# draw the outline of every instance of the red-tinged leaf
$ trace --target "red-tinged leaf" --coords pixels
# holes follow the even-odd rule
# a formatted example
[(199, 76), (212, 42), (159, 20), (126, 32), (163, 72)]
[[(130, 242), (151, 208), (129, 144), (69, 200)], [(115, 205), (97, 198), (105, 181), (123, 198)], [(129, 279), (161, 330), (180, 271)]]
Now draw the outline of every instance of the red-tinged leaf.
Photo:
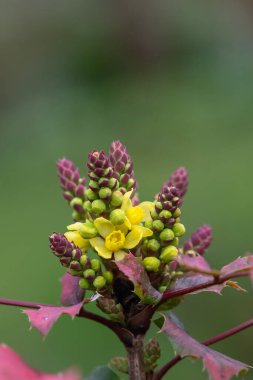
[(181, 357), (187, 357), (197, 359), (201, 358), (203, 362), (204, 367), (208, 372), (212, 380), (229, 380), (234, 376), (245, 372), (248, 370), (249, 366), (239, 361), (233, 359), (227, 356), (209, 348), (202, 344), (198, 342), (177, 325), (170, 316), (164, 316), (165, 319), (161, 331), (167, 335), (171, 341), (176, 350)]
[(220, 273), (216, 270), (212, 270), (207, 261), (202, 256), (198, 255), (185, 254), (183, 255), (179, 255), (177, 259), (178, 262), (180, 266), (181, 266), (189, 271), (191, 271), (204, 274), (208, 274), (216, 276)]
[(82, 301), (84, 296), (84, 290), (80, 288), (79, 283), (79, 278), (71, 275), (67, 272), (61, 279), (61, 283), (62, 287), (61, 292), (61, 304), (65, 306), (75, 305), (76, 304)]
[(151, 284), (148, 276), (139, 260), (132, 254), (130, 253), (125, 255), (123, 259), (119, 261), (115, 261), (115, 263), (118, 267), (121, 272), (134, 284), (134, 291), (141, 300), (145, 303), (156, 303), (162, 298), (162, 294), (155, 289)]
[(78, 314), (81, 309), (83, 305), (83, 301), (75, 305), (69, 306), (54, 307), (50, 306), (42, 306), (37, 310), (25, 310), (23, 311), (28, 317), (32, 327), (34, 327), (40, 331), (44, 336), (46, 336), (54, 324), (58, 319), (58, 318), (64, 314), (68, 314), (73, 318)]
[(67, 370), (66, 372), (55, 374), (42, 373), (31, 368), (23, 361), (17, 353), (7, 346), (1, 344), (0, 349), (0, 380), (81, 380), (81, 376), (77, 372), (73, 370)]
[[(181, 290), (189, 288), (207, 283), (213, 280), (213, 276), (209, 275), (197, 274), (187, 274), (183, 276), (178, 278), (176, 282), (171, 286), (169, 290), (171, 291), (176, 290)], [(218, 284), (212, 285), (207, 287), (190, 293), (191, 294), (196, 294), (202, 292), (214, 292), (220, 295), (222, 291), (227, 284), (223, 283), (224, 284)]]
[(253, 255), (248, 255), (250, 256), (240, 257), (238, 258), (232, 262), (226, 265), (221, 269), (220, 274), (221, 277), (228, 276), (232, 276), (241, 272), (249, 272), (249, 275), (253, 268)]

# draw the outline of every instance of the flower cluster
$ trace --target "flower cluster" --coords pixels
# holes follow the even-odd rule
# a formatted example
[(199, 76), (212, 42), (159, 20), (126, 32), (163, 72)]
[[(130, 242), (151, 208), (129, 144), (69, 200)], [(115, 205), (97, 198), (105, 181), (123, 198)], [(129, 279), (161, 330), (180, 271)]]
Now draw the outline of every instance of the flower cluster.
[[(153, 201), (138, 202), (137, 185), (134, 173), (132, 160), (126, 149), (119, 141), (114, 141), (111, 145), (108, 157), (103, 151), (93, 150), (88, 156), (87, 164), (89, 181), (85, 189), (85, 178), (80, 178), (79, 171), (72, 162), (66, 159), (58, 160), (58, 174), (64, 196), (74, 210), (73, 215), (74, 223), (67, 226), (67, 230), (64, 234), (54, 233), (50, 238), (50, 247), (61, 263), (67, 270), (69, 274), (79, 278), (79, 287), (86, 290), (99, 291), (103, 296), (97, 303), (98, 307), (106, 313), (123, 321), (122, 310), (128, 298), (134, 303), (142, 302), (147, 303), (152, 302), (152, 297), (144, 297), (145, 290), (141, 291), (126, 271), (122, 270), (125, 261), (130, 255), (135, 258), (138, 268), (138, 274), (145, 277), (156, 294), (161, 294), (171, 286), (177, 277), (183, 273), (178, 260), (179, 256), (190, 254), (202, 255), (210, 243), (211, 239), (211, 232), (207, 225), (198, 230), (183, 247), (179, 249), (179, 238), (185, 234), (185, 228), (181, 221), (181, 207), (188, 184), (188, 176), (186, 171), (182, 166), (172, 174), (156, 196)], [(123, 299), (120, 293), (124, 294)]]

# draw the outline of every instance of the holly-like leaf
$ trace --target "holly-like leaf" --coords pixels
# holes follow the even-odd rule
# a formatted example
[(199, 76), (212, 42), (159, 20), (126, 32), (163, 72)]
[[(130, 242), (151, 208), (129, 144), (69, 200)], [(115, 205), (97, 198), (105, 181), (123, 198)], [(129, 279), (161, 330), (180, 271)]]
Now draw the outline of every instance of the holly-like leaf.
[(21, 358), (18, 354), (6, 345), (0, 345), (0, 380), (62, 380), (81, 380), (81, 376), (74, 370), (68, 370), (65, 372), (54, 374), (43, 373), (35, 370), (27, 365)]
[(227, 356), (209, 348), (202, 344), (198, 342), (188, 334), (174, 322), (173, 318), (164, 315), (164, 323), (162, 327), (161, 331), (167, 335), (175, 348), (177, 352), (182, 358), (187, 357), (195, 359), (202, 359), (204, 367), (208, 372), (211, 379), (216, 380), (230, 380), (233, 376), (244, 373), (248, 370), (249, 366), (239, 361), (233, 359)]
[(95, 368), (95, 369), (86, 380), (120, 380), (120, 378), (107, 366), (99, 366)]
[(69, 306), (54, 307), (50, 306), (42, 306), (36, 310), (22, 310), (28, 317), (32, 327), (34, 327), (40, 331), (42, 335), (46, 336), (54, 324), (58, 319), (58, 318), (64, 314), (68, 314), (73, 318), (79, 313), (83, 305), (83, 301), (75, 305)]
[(180, 255), (177, 257), (177, 261), (181, 267), (185, 268), (189, 271), (191, 271), (203, 274), (209, 274), (215, 276), (219, 275), (219, 271), (215, 270), (212, 270), (207, 261), (201, 256), (200, 255), (184, 254), (185, 255)]
[(71, 275), (67, 272), (61, 279), (61, 283), (62, 287), (61, 292), (61, 304), (65, 306), (75, 305), (76, 304), (82, 301), (82, 300), (84, 296), (84, 291), (79, 285), (79, 278)]
[(250, 275), (250, 273), (253, 269), (253, 255), (249, 255), (249, 256), (240, 257), (228, 264), (223, 267), (220, 272), (220, 276), (222, 277), (226, 276), (226, 277), (230, 276), (231, 277), (235, 275), (235, 274), (239, 274), (241, 272), (248, 272)]
[(162, 298), (162, 294), (155, 289), (151, 284), (148, 276), (139, 260), (132, 254), (130, 253), (125, 255), (123, 259), (115, 262), (119, 269), (134, 285), (134, 291), (139, 298), (145, 303), (155, 304)]

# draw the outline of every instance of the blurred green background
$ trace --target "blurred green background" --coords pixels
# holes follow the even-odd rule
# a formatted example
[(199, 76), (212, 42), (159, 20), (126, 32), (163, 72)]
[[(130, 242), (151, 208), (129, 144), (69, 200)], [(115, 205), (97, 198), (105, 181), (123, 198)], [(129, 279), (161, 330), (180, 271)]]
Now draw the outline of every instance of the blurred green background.
[[(74, 161), (85, 174), (87, 154), (94, 148), (108, 150), (111, 140), (120, 139), (127, 147), (134, 160), (141, 199), (151, 199), (172, 171), (183, 164), (190, 174), (190, 188), (184, 204), (182, 219), (187, 228), (188, 235), (201, 224), (210, 223), (214, 230), (214, 242), (207, 256), (213, 266), (218, 267), (253, 249), (253, 180), (252, 176), (253, 156), (253, 22), (252, 1), (218, 0), (203, 2), (199, 0), (145, 1), (59, 1), (0, 0), (0, 161), (1, 263), (0, 282), (1, 296), (47, 303), (59, 303), (60, 284), (58, 279), (65, 273), (48, 248), (48, 236), (54, 231), (64, 232), (71, 219), (71, 213), (59, 190), (55, 167), (57, 159), (65, 156)], [(75, 364), (86, 375), (98, 364), (106, 363), (114, 356), (123, 354), (123, 348), (113, 335), (104, 328), (87, 321), (64, 317), (58, 322), (45, 340), (33, 329), (30, 333), (27, 319), (18, 309), (1, 306), (0, 321), (0, 340), (17, 350), (32, 366), (45, 371), (57, 371)], [(222, 296), (208, 294), (189, 296), (177, 310), (177, 314), (194, 337), (203, 340), (253, 316), (253, 294), (237, 292), (227, 289)], [(253, 330), (248, 330), (213, 347), (253, 366)], [(195, 380), (208, 379), (200, 364), (184, 361), (172, 370), (166, 378)], [(163, 362), (173, 354), (166, 338), (158, 335), (163, 351)], [(241, 281), (251, 291), (249, 281)]]

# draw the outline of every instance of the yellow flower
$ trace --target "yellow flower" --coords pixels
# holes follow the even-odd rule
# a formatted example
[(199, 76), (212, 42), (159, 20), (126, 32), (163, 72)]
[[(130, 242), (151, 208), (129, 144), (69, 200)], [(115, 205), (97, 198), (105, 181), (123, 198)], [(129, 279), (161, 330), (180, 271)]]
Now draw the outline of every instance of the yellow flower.
[(124, 224), (128, 229), (132, 229), (135, 225), (139, 225), (140, 223), (144, 221), (144, 222), (152, 220), (150, 213), (154, 208), (154, 204), (155, 203), (146, 201), (141, 203), (137, 206), (132, 206), (131, 197), (133, 190), (130, 191), (124, 194), (122, 203), (121, 208), (121, 210), (123, 210), (125, 214), (125, 220)]
[(90, 244), (89, 245), (89, 240), (85, 239), (84, 240), (78, 231), (69, 231), (64, 234), (64, 235), (67, 239), (69, 242), (73, 242), (77, 247), (81, 249), (82, 252), (84, 252), (89, 248)]
[(128, 250), (133, 248), (137, 246), (143, 237), (151, 236), (153, 233), (151, 230), (140, 225), (133, 225), (131, 231), (129, 232), (125, 225), (115, 226), (112, 223), (112, 222), (102, 217), (98, 217), (94, 222), (96, 228), (101, 237), (90, 238), (90, 243), (95, 250), (97, 251), (98, 255), (106, 259), (111, 259), (114, 252), (114, 257), (117, 261), (122, 259), (126, 253), (124, 250)]

